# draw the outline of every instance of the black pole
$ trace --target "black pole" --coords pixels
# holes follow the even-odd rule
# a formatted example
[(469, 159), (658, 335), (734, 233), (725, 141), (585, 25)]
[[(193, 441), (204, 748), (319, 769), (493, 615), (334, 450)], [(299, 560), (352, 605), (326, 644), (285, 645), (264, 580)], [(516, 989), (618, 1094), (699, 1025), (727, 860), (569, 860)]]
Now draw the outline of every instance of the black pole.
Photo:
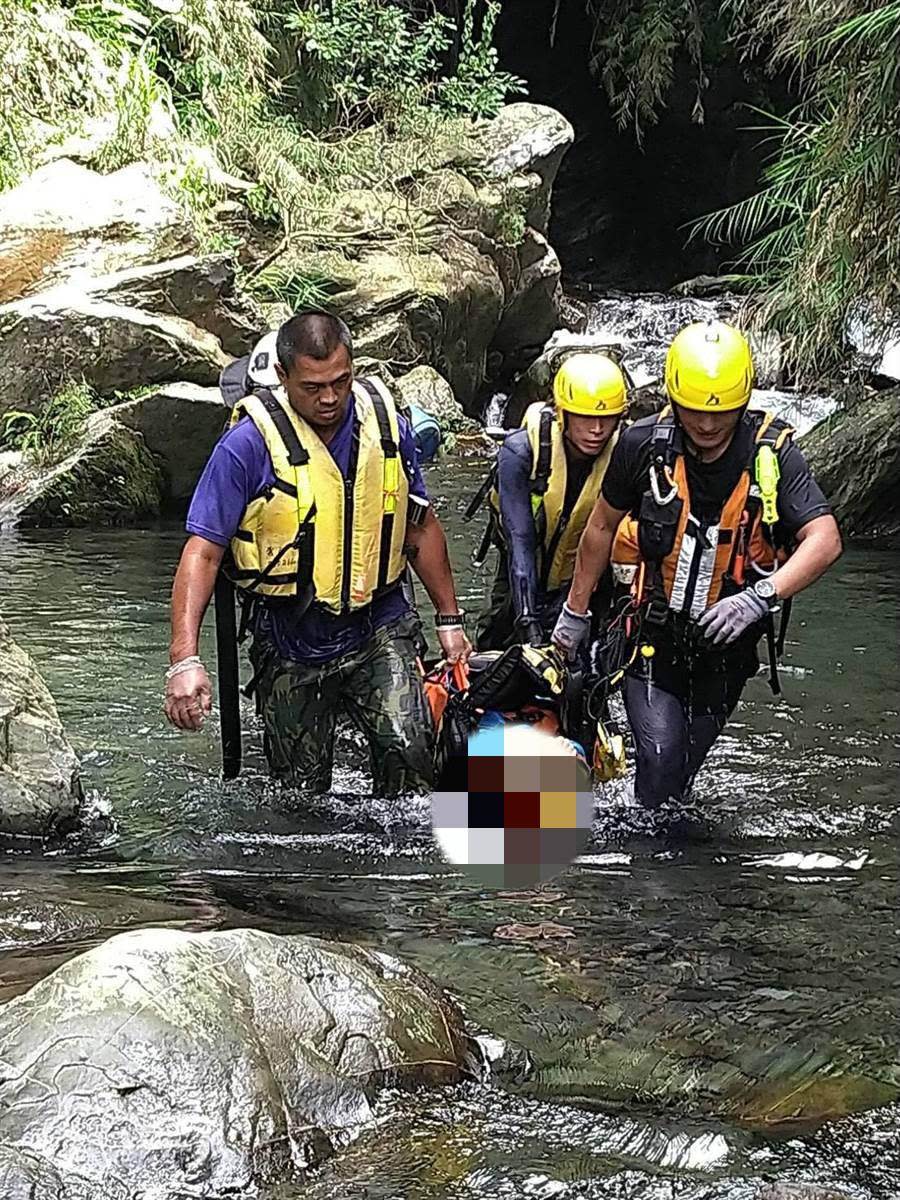
[(237, 777), (241, 768), (242, 750), (238, 650), (234, 586), (220, 570), (217, 577), (214, 594), (220, 719), (222, 750), (223, 778), (227, 780)]

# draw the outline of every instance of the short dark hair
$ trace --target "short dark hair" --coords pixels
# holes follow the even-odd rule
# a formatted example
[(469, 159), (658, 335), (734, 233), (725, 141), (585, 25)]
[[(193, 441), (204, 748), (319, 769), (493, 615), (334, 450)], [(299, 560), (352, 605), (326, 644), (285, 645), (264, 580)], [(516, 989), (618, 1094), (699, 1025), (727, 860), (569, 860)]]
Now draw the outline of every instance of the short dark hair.
[(326, 359), (343, 345), (352, 358), (352, 338), (349, 328), (341, 318), (323, 310), (305, 310), (294, 315), (279, 328), (276, 343), (277, 358), (285, 372), (290, 372), (299, 356), (309, 357), (319, 360)]

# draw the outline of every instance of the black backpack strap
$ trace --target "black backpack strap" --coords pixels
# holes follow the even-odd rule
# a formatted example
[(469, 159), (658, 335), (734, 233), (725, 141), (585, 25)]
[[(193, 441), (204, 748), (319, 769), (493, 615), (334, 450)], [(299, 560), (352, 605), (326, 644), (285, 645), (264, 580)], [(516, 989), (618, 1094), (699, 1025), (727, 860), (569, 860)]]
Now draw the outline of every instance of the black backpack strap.
[[(397, 443), (394, 439), (386, 404), (380, 390), (372, 380), (363, 377), (357, 380), (367, 393), (371, 399), (379, 429), (381, 447), (386, 459), (397, 458), (399, 451)], [(383, 511), (382, 516), (379, 555), (379, 563), (376, 589), (381, 590), (386, 586), (390, 559), (390, 553), (396, 513)]]
[(261, 387), (255, 393), (262, 403), (273, 422), (281, 438), (287, 453), (289, 463), (293, 466), (301, 466), (307, 464), (309, 460), (308, 452), (303, 447), (288, 415), (270, 390)]
[(541, 412), (540, 417), (537, 460), (535, 466), (534, 479), (532, 483), (532, 492), (539, 495), (544, 495), (548, 489), (552, 458), (552, 431), (553, 423), (556, 419), (554, 411), (550, 406), (546, 406)]

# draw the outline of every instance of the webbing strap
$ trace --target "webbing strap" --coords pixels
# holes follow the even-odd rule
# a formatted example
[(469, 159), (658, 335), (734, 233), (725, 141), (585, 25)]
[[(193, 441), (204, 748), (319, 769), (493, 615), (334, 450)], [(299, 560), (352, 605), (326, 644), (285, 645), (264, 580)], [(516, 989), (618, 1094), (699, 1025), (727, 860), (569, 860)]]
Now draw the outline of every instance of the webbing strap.
[(552, 449), (552, 429), (553, 423), (556, 418), (553, 409), (548, 406), (541, 411), (540, 418), (537, 461), (535, 465), (535, 473), (531, 491), (538, 496), (543, 496), (547, 491), (551, 471)]
[(302, 445), (289, 416), (270, 390), (263, 388), (258, 390), (257, 395), (273, 422), (283, 443), (290, 465), (296, 467), (308, 463), (309, 459), (308, 453)]
[(400, 482), (400, 463), (397, 443), (394, 439), (386, 403), (378, 387), (368, 378), (360, 378), (359, 382), (371, 399), (378, 424), (381, 446), (384, 455), (382, 493), (382, 520), (381, 524), (377, 588), (383, 588), (387, 582)]

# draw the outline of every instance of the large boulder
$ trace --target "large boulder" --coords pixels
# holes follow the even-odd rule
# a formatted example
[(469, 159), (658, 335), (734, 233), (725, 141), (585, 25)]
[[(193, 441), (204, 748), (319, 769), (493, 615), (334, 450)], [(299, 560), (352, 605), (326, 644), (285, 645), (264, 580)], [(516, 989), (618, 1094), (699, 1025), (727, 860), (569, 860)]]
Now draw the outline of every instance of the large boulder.
[(854, 403), (850, 403), (819, 424), (803, 439), (802, 447), (819, 483), (830, 500), (845, 533), (889, 539), (895, 543), (900, 537), (900, 492), (896, 483), (900, 474), (900, 387), (880, 393), (868, 392)]
[(472, 401), (485, 373), (487, 354), (500, 320), (505, 291), (497, 268), (491, 257), (457, 235), (447, 235), (440, 251), (400, 252), (376, 249), (363, 257), (352, 259), (336, 251), (322, 251), (290, 256), (291, 268), (301, 275), (327, 280), (330, 307), (347, 321), (353, 331), (356, 353), (383, 362), (396, 374), (406, 366), (428, 363), (445, 375), (463, 405)]
[(94, 299), (183, 319), (214, 335), (228, 354), (238, 357), (250, 351), (266, 326), (262, 315), (247, 297), (235, 295), (235, 270), (233, 261), (229, 256), (220, 254), (201, 257), (188, 255), (154, 264), (135, 267), (85, 282), (82, 290)]
[(218, 438), (224, 431), (229, 414), (218, 387), (202, 387), (189, 383), (179, 382), (162, 387), (144, 396), (113, 408), (110, 412), (121, 424), (140, 435), (144, 443), (160, 464), (164, 477), (164, 495), (166, 500), (178, 505), (190, 499), (197, 481)]
[(505, 106), (495, 118), (485, 126), (478, 139), (479, 161), (488, 178), (503, 179), (518, 175), (536, 175), (538, 183), (526, 213), (527, 224), (546, 234), (549, 221), (550, 192), (564, 154), (572, 144), (574, 134), (571, 124), (558, 111), (543, 105), (521, 102)]
[(64, 287), (0, 306), (0, 412), (14, 408), (34, 413), (72, 378), (81, 378), (96, 391), (105, 394), (129, 390), (135, 386), (181, 380), (207, 385), (216, 383), (220, 370), (230, 361), (216, 337), (181, 317), (150, 313), (100, 299), (73, 287)]
[(55, 833), (64, 833), (75, 824), (83, 798), (76, 757), (64, 734), (54, 701), (30, 656), (14, 642), (7, 626), (0, 620), (0, 836), (44, 838)]
[(122, 525), (159, 515), (165, 488), (159, 465), (147, 448), (142, 437), (117, 421), (109, 409), (90, 415), (71, 453), (54, 465), (39, 469), (23, 457), (0, 478), (0, 529), (12, 526), (95, 526)]
[(117, 1200), (121, 1196), (223, 1196), (290, 1179), (344, 1144), (372, 1114), (371, 1100), (376, 1087), (449, 1084), (480, 1071), (480, 1058), (464, 1032), (460, 1014), (424, 976), (382, 953), (298, 936), (282, 938), (253, 930), (200, 934), (154, 929), (122, 934), (66, 964), (0, 1010), (4, 1158), (0, 1164), (25, 1198), (39, 1163), (50, 1161), (63, 1186), (90, 1187), (92, 1200)]
[[(424, 363), (444, 374), (464, 409), (475, 416), (479, 390), (486, 377), (530, 362), (559, 321), (560, 264), (546, 237), (551, 187), (561, 159), (574, 136), (571, 125), (555, 110), (537, 105), (509, 105), (492, 121), (478, 122), (466, 144), (410, 186), (403, 210), (412, 231), (404, 238), (387, 236), (398, 204), (396, 192), (351, 191), (344, 195), (332, 220), (335, 236), (346, 235), (346, 250), (289, 248), (267, 268), (275, 277), (313, 281), (353, 330), (358, 353), (381, 360), (395, 374)], [(270, 313), (270, 321), (286, 315), (280, 311)]]
[(0, 302), (6, 302), (64, 282), (75, 287), (99, 275), (168, 259), (195, 250), (196, 242), (184, 212), (162, 189), (148, 163), (134, 163), (106, 176), (64, 158), (39, 168), (20, 184), (0, 195)]

